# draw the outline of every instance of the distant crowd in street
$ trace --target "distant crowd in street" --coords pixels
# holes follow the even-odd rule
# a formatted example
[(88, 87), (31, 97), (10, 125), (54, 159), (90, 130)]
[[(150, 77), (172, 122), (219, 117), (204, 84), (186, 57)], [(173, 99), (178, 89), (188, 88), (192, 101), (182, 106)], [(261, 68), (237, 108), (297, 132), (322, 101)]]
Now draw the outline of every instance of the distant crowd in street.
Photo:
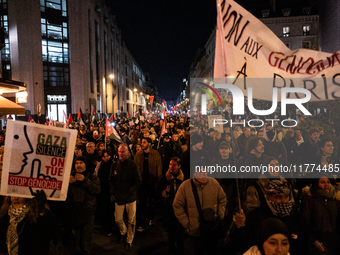
[[(124, 246), (127, 251), (134, 250), (135, 231), (143, 232), (148, 228), (161, 223), (167, 233), (169, 254), (257, 254), (261, 255), (340, 254), (340, 217), (340, 194), (337, 175), (340, 170), (340, 160), (333, 136), (315, 125), (304, 130), (298, 126), (289, 128), (281, 126), (279, 122), (267, 122), (261, 127), (225, 126), (219, 130), (209, 127), (208, 118), (175, 114), (168, 114), (165, 119), (147, 118), (142, 121), (135, 118), (118, 118), (113, 123), (119, 136), (106, 137), (105, 119), (73, 125), (78, 133), (68, 191), (67, 200), (63, 202), (47, 201), (43, 191), (36, 193), (33, 199), (11, 197), (1, 198), (0, 221), (0, 254), (49, 254), (50, 246), (60, 243), (76, 254), (91, 254), (91, 240), (95, 222), (100, 225), (103, 235), (110, 236), (118, 233), (116, 241)], [(207, 171), (208, 166), (234, 166), (238, 171), (242, 166), (257, 167), (268, 166), (268, 171), (262, 172), (212, 173)], [(4, 150), (5, 130), (0, 135), (0, 162)], [(281, 165), (289, 167), (289, 172), (278, 171)]]

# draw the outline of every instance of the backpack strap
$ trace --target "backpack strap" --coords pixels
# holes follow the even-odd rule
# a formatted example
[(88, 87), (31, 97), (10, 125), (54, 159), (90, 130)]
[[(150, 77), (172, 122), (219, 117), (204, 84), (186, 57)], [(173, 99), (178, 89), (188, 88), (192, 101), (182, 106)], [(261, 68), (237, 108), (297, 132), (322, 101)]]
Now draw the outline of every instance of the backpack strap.
[(195, 199), (196, 206), (199, 214), (200, 219), (202, 220), (204, 219), (203, 217), (203, 213), (201, 207), (196, 186), (193, 181), (193, 179), (190, 180), (192, 188), (192, 189)]

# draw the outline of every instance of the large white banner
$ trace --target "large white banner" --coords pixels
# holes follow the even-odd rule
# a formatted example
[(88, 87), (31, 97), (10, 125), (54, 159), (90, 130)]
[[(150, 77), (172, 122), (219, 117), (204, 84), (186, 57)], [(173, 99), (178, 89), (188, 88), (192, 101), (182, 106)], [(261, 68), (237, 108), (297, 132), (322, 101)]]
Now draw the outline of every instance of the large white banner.
[[(285, 87), (293, 88), (297, 87), (306, 89), (310, 91), (312, 96), (310, 101), (319, 101), (340, 98), (340, 51), (333, 53), (328, 53), (305, 49), (291, 50), (266, 26), (259, 20), (235, 2), (231, 0), (217, 0), (217, 19), (216, 38), (214, 78), (223, 78), (227, 77), (233, 79), (232, 83), (243, 90), (244, 95), (247, 95), (247, 87), (259, 88), (253, 91), (253, 97), (259, 99), (272, 100), (272, 87), (280, 88)], [(292, 93), (289, 98), (300, 98), (298, 93)], [(250, 79), (252, 78), (270, 78), (268, 79)]]
[(73, 157), (77, 134), (76, 130), (67, 129), (20, 121), (8, 121), (7, 128), (5, 149), (1, 183), (1, 195), (24, 197), (31, 197), (36, 190), (44, 190), (49, 200), (66, 200), (69, 183), (69, 179), (73, 161)]

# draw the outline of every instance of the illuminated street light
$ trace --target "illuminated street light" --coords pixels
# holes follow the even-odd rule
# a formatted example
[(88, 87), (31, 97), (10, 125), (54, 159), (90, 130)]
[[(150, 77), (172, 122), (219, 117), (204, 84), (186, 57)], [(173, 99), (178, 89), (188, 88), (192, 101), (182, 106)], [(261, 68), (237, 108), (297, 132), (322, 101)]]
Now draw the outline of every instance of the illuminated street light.
[(110, 73), (109, 78), (113, 79), (115, 77), (113, 76), (115, 75), (111, 74)]
[(141, 93), (140, 91), (140, 95), (143, 95), (142, 91)]
[(134, 92), (137, 92), (137, 89), (135, 87)]

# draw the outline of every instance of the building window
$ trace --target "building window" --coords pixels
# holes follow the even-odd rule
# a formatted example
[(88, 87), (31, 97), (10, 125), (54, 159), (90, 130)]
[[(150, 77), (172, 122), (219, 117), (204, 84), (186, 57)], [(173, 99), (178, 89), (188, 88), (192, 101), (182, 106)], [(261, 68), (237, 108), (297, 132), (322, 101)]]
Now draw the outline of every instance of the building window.
[(289, 37), (290, 32), (289, 27), (283, 27), (283, 37)]
[(291, 8), (284, 8), (283, 10), (282, 8), (282, 13), (284, 17), (286, 17), (290, 16), (291, 10)]
[(96, 59), (96, 77), (97, 93), (100, 93), (100, 79), (99, 70), (100, 52), (100, 31), (99, 24), (96, 20), (95, 22), (95, 37)]
[(51, 65), (47, 64), (44, 64), (43, 70), (44, 78), (44, 85), (46, 86), (50, 86), (54, 87), (59, 86), (69, 86), (69, 67)]
[(311, 44), (310, 41), (303, 41), (302, 44), (302, 48), (306, 49), (310, 49), (311, 48)]
[(304, 27), (303, 25), (303, 35), (310, 35), (310, 26), (309, 25), (305, 25)]
[(269, 16), (270, 12), (271, 11), (267, 9), (265, 10), (261, 10), (262, 16), (264, 18), (270, 17)]
[(8, 31), (9, 31), (7, 8), (6, 0), (0, 0), (0, 6), (1, 10), (0, 19), (0, 27), (4, 29), (4, 32), (2, 40), (1, 38), (3, 45), (4, 43), (4, 47), (1, 51), (2, 69), (2, 78), (9, 80), (11, 80), (12, 79), (11, 74), (11, 65), (10, 52), (9, 35)]
[(69, 55), (68, 32), (67, 5), (67, 0), (40, 0), (41, 14), (42, 51), (44, 70), (44, 85), (53, 87), (58, 86), (69, 86)]
[(90, 80), (90, 89), (91, 93), (94, 93), (94, 85), (93, 76), (94, 78), (93, 71), (93, 66), (92, 49), (92, 35), (91, 18), (91, 13), (89, 9), (88, 11), (88, 23), (89, 41), (89, 58)]
[(311, 13), (311, 6), (305, 6), (307, 7), (303, 7), (303, 8), (302, 11), (303, 9), (303, 14), (306, 15), (310, 15)]
[(47, 95), (47, 104), (48, 118), (54, 120), (61, 121), (59, 122), (64, 122), (65, 116), (67, 116), (67, 103), (66, 105), (67, 100), (67, 96), (65, 95)]

